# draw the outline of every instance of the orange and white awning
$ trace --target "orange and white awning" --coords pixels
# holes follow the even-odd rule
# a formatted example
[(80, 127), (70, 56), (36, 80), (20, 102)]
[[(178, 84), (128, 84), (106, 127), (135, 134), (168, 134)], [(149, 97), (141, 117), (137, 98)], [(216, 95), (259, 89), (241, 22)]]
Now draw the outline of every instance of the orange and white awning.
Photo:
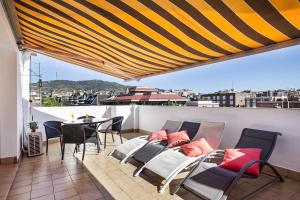
[(24, 43), (23, 48), (28, 49), (69, 62), (127, 80), (140, 78), (187, 68), (224, 60), (229, 58), (299, 43), (300, 31), (300, 2), (296, 0), (86, 0), (61, 0), (57, 1), (43, 0), (15, 0), (15, 6), (22, 37)]

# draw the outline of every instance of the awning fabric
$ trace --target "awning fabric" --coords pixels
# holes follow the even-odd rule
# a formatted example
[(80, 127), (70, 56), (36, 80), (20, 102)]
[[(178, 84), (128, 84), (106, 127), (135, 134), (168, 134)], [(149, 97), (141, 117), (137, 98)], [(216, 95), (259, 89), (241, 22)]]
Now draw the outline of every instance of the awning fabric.
[(287, 42), (292, 43), (300, 40), (300, 2), (296, 0), (152, 0), (67, 0), (52, 1), (48, 0), (41, 1), (16, 0), (15, 5), (24, 43), (24, 48), (85, 67), (127, 80), (132, 79), (138, 79), (149, 76), (187, 68), (225, 59), (229, 56), (242, 55), (257, 49), (261, 49)]

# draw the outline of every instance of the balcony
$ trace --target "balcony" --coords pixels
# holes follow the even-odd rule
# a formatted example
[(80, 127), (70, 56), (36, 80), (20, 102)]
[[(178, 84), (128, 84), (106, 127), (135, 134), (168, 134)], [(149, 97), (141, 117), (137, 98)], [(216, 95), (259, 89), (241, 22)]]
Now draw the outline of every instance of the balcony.
[[(239, 138), (242, 128), (247, 127), (281, 132), (283, 136), (279, 138), (274, 151), (269, 161), (276, 166), (285, 179), (285, 183), (278, 183), (254, 196), (252, 199), (295, 199), (299, 198), (300, 181), (298, 151), (298, 143), (300, 136), (296, 130), (299, 130), (300, 110), (270, 109), (222, 108), (200, 108), (161, 106), (97, 106), (75, 107), (37, 107), (32, 109), (33, 118), (41, 124), (48, 120), (70, 120), (70, 114), (74, 113), (76, 117), (86, 113), (99, 117), (109, 117), (120, 115), (125, 117), (123, 128), (123, 136), (125, 140), (160, 129), (166, 120), (182, 120), (198, 122), (203, 121), (225, 122), (226, 124), (220, 148), (233, 147)], [(82, 164), (80, 152), (75, 158), (72, 154), (74, 146), (68, 146), (65, 160), (61, 163), (59, 143), (50, 144), (49, 154), (31, 158), (23, 158), (17, 172), (8, 196), (12, 199), (19, 197), (40, 197), (44, 199), (58, 199), (65, 197), (87, 199), (157, 199), (198, 199), (194, 195), (182, 189), (175, 197), (169, 193), (179, 181), (186, 176), (188, 172), (180, 173), (163, 194), (158, 193), (158, 188), (162, 183), (162, 179), (149, 171), (143, 172), (140, 177), (132, 177), (133, 173), (140, 164), (134, 161), (122, 166), (119, 159), (107, 156), (114, 147), (120, 144), (119, 137), (113, 143), (109, 136), (108, 147), (98, 154), (94, 145), (89, 146), (84, 162)], [(252, 189), (268, 180), (268, 176), (261, 179), (242, 181), (232, 193), (229, 199), (237, 199)]]
[[(198, 199), (189, 192), (181, 190), (174, 196), (170, 195), (170, 191), (188, 172), (179, 174), (163, 194), (156, 192), (163, 180), (149, 171), (144, 171), (140, 177), (132, 177), (133, 173), (139, 164), (133, 161), (125, 165), (120, 165), (119, 160), (113, 157), (106, 158), (112, 148), (119, 145), (119, 141), (109, 141), (108, 148), (99, 153), (95, 152), (94, 146), (89, 146), (85, 161), (81, 163), (80, 154), (73, 156), (73, 146), (67, 146), (65, 161), (61, 161), (59, 144), (54, 141), (50, 146), (48, 155), (29, 158), (22, 154), (25, 141), (22, 136), (28, 131), (27, 125), (32, 118), (38, 122), (43, 133), (43, 122), (49, 120), (69, 120), (72, 112), (77, 116), (88, 114), (98, 117), (124, 116), (123, 131), (125, 140), (160, 129), (166, 120), (225, 122), (224, 136), (219, 148), (233, 147), (239, 138), (243, 127), (254, 128), (279, 132), (283, 134), (278, 140), (270, 161), (275, 166), (285, 179), (285, 183), (278, 183), (252, 197), (259, 200), (276, 199), (300, 199), (300, 152), (300, 109), (275, 109), (211, 108), (148, 106), (100, 106), (78, 107), (40, 107), (32, 108), (29, 93), (31, 54), (39, 53), (125, 80), (136, 80), (169, 72), (191, 68), (299, 44), (300, 32), (298, 1), (290, 1), (286, 4), (281, 1), (238, 1), (234, 3), (227, 1), (103, 1), (40, 1), (1, 0), (0, 5), (0, 95), (0, 199), (150, 199)], [(241, 181), (233, 192), (229, 199), (237, 199), (250, 189), (265, 182), (267, 178), (263, 178), (256, 181)]]

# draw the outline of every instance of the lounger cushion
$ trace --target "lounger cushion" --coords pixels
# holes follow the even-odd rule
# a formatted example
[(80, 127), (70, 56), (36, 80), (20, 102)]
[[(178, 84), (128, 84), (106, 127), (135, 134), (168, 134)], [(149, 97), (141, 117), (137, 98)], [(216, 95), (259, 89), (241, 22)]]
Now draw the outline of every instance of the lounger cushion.
[(160, 154), (161, 155), (157, 156), (147, 163), (146, 168), (151, 171), (157, 174), (166, 179), (180, 166), (185, 163), (189, 161), (194, 162), (192, 161), (196, 161), (197, 157), (189, 157), (185, 156), (182, 152), (173, 150), (172, 149), (168, 149)]
[(182, 145), (189, 142), (190, 140), (188, 135), (186, 131), (178, 131), (180, 132), (172, 133), (168, 134), (167, 137), (168, 145), (166, 145), (170, 148)]
[(166, 149), (166, 146), (160, 144), (156, 144), (148, 143), (136, 152), (133, 157), (136, 160), (143, 163), (147, 163), (150, 160), (155, 156), (162, 152)]
[(148, 138), (146, 139), (149, 141), (157, 140), (160, 141), (167, 140), (167, 131), (165, 130), (160, 130), (149, 134)]
[(138, 149), (147, 143), (147, 140), (146, 140), (142, 138), (134, 138), (122, 144), (116, 148), (116, 151), (114, 151), (114, 155), (119, 158), (123, 158), (127, 155), (131, 153), (136, 149), (136, 150)]
[(187, 144), (181, 146), (181, 150), (188, 156), (191, 157), (195, 157), (199, 156), (203, 154), (205, 154), (213, 150), (204, 137), (196, 141), (193, 141)]
[[(259, 160), (260, 158), (261, 152), (262, 150), (258, 148), (241, 148), (239, 149), (225, 149), (224, 161), (220, 164), (220, 167), (238, 172), (249, 162), (253, 160)], [(252, 175), (259, 176), (260, 166), (258, 162), (250, 167), (246, 170), (246, 173)]]

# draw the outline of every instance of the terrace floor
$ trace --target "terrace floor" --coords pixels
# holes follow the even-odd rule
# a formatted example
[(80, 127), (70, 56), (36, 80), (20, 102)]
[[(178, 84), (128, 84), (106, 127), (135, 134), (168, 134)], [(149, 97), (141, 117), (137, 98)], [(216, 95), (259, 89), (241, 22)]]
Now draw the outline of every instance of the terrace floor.
[[(73, 146), (67, 146), (65, 160), (61, 163), (60, 156), (60, 149), (58, 143), (51, 144), (49, 148), (49, 154), (30, 158), (24, 156), (15, 177), (14, 181), (8, 178), (12, 184), (11, 188), (8, 195), (8, 199), (41, 199), (45, 200), (52, 199), (99, 199), (103, 200), (116, 199), (124, 200), (169, 199), (184, 199), (189, 200), (198, 199), (196, 196), (182, 189), (174, 196), (170, 195), (170, 191), (187, 173), (183, 173), (176, 178), (162, 195), (156, 191), (161, 183), (162, 179), (148, 171), (143, 172), (140, 177), (133, 177), (132, 175), (135, 170), (138, 163), (132, 162), (125, 165), (120, 165), (119, 160), (113, 157), (107, 157), (107, 155), (115, 145), (118, 145), (119, 138), (115, 136), (115, 143), (109, 142), (106, 150), (97, 154), (94, 145), (90, 145), (87, 151), (83, 165), (81, 162), (81, 154), (77, 154), (78, 158), (72, 155), (73, 150)], [(289, 179), (285, 179), (285, 183), (276, 183), (271, 187), (257, 194), (252, 199), (264, 200), (273, 199), (281, 200), (282, 199), (300, 199), (300, 182)], [(260, 179), (240, 182), (238, 186), (232, 193), (229, 199), (237, 199), (250, 190), (263, 183), (268, 178), (264, 177)], [(4, 170), (0, 167), (0, 173), (4, 171), (13, 173), (15, 168), (11, 166)], [(140, 135), (135, 133), (125, 134), (125, 140)]]

